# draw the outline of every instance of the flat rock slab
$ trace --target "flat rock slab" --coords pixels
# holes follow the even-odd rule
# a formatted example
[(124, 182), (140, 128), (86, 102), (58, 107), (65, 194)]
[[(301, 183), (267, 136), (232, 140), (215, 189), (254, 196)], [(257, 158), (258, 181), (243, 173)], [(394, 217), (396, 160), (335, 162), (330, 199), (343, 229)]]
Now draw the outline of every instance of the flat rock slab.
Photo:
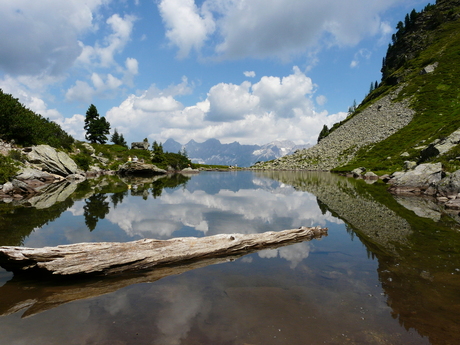
[(121, 273), (127, 271), (145, 270), (168, 265), (178, 265), (188, 262), (235, 255), (281, 246), (322, 237), (327, 235), (327, 229), (318, 227), (299, 227), (301, 228), (274, 232), (275, 231), (253, 234), (222, 234), (199, 238), (191, 237), (175, 238), (163, 241), (152, 239), (144, 239), (136, 241), (123, 243), (114, 242), (82, 243), (52, 247), (37, 248), (17, 247), (0, 247), (0, 265), (7, 270), (15, 272), (41, 272), (65, 276), (77, 274), (84, 274), (103, 275)]

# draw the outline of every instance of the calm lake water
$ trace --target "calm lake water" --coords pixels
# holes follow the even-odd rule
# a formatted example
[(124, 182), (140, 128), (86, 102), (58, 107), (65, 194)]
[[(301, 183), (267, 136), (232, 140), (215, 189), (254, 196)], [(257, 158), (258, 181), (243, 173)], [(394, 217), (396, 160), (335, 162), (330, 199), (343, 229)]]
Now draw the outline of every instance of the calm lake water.
[(254, 233), (317, 225), (329, 228), (329, 235), (321, 239), (250, 254), (233, 261), (221, 259), (219, 264), (205, 263), (89, 280), (52, 281), (16, 276), (0, 268), (0, 344), (223, 344), (236, 345), (265, 344), (460, 344), (460, 238), (458, 214), (449, 214), (425, 199), (394, 198), (380, 185), (372, 185), (326, 173), (300, 172), (244, 172), (205, 172), (190, 177), (176, 176), (170, 178), (121, 180), (117, 177), (108, 177), (57, 188), (56, 194), (30, 200), (27, 204), (0, 203), (0, 245), (18, 245), (38, 247), (81, 242), (128, 241), (144, 238), (166, 239), (187, 236), (200, 237), (223, 233)]

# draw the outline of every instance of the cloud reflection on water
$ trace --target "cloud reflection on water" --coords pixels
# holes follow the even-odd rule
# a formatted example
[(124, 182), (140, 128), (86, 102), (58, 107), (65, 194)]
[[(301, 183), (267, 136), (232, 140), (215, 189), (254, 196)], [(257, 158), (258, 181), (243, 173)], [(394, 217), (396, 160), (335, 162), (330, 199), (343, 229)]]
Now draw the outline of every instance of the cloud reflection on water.
[(323, 215), (316, 202), (316, 197), (311, 194), (297, 191), (291, 187), (269, 189), (265, 188), (251, 189), (242, 189), (235, 191), (223, 189), (214, 194), (209, 194), (200, 189), (192, 192), (186, 189), (178, 189), (171, 191), (166, 191), (160, 198), (146, 202), (140, 198), (130, 198), (130, 202), (118, 205), (116, 209), (111, 209), (106, 217), (111, 223), (116, 224), (130, 236), (152, 237), (164, 239), (172, 237), (174, 232), (183, 228), (188, 227), (200, 232), (204, 235), (211, 235), (219, 233), (254, 233), (270, 230), (281, 230), (287, 228), (296, 228), (300, 226), (325, 226), (326, 222), (343, 223), (329, 214)]

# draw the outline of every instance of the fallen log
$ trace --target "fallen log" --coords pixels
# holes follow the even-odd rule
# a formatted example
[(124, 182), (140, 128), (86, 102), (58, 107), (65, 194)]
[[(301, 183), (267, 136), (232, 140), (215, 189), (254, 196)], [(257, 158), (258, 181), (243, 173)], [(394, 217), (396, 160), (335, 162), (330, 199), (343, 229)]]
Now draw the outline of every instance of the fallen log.
[(145, 270), (163, 266), (178, 265), (195, 261), (236, 255), (313, 239), (327, 235), (327, 229), (318, 227), (301, 227), (297, 229), (251, 234), (222, 234), (199, 238), (192, 237), (176, 238), (168, 240), (144, 239), (136, 241), (123, 243), (108, 242), (92, 243), (81, 243), (51, 247), (36, 248), (16, 247), (0, 247), (0, 266), (9, 271), (18, 272), (29, 271), (64, 276), (79, 274), (104, 275), (121, 273), (128, 271)]

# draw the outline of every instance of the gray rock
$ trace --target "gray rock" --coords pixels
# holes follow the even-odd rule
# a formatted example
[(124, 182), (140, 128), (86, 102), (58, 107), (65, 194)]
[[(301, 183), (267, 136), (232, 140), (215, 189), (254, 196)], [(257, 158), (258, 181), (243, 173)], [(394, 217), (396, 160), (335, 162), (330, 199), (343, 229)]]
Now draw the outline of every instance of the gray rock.
[(41, 168), (45, 171), (59, 175), (64, 176), (77, 173), (79, 169), (77, 165), (67, 154), (63, 152), (59, 152), (50, 146), (46, 145), (33, 146), (31, 151), (27, 155), (29, 162), (36, 165)]
[(373, 172), (369, 171), (364, 174), (363, 178), (367, 180), (377, 180), (379, 179), (378, 175)]
[(444, 196), (456, 196), (460, 191), (460, 170), (458, 170), (453, 173), (448, 176), (447, 176), (440, 181), (437, 186), (437, 191), (439, 195)]
[(149, 145), (148, 141), (144, 141), (142, 142), (132, 142), (131, 145), (131, 149), (141, 149), (148, 150), (149, 146)]
[(446, 202), (444, 206), (448, 209), (455, 210), (460, 210), (460, 199), (454, 199), (452, 200), (448, 200), (450, 201)]
[(6, 182), (3, 186), (3, 190), (2, 190), (4, 194), (10, 193), (14, 188), (12, 183), (10, 182)]
[(182, 170), (181, 169), (181, 173), (199, 173), (200, 170), (198, 169), (186, 168)]
[(394, 193), (415, 193), (415, 194), (423, 192), (429, 188), (436, 185), (444, 176), (441, 163), (436, 163), (434, 164), (420, 164), (413, 170), (398, 174), (392, 174), (394, 175), (390, 182), (392, 185), (389, 190)]
[(417, 163), (413, 161), (405, 161), (404, 163), (404, 167), (405, 171), (412, 170), (417, 166)]
[(149, 164), (137, 162), (127, 162), (119, 167), (118, 174), (123, 175), (131, 175), (150, 176), (160, 174), (166, 174), (167, 171), (159, 168), (152, 164)]
[(82, 144), (86, 150), (87, 150), (92, 154), (96, 153), (95, 152), (95, 150), (90, 144), (86, 143), (82, 143)]
[(361, 167), (354, 169), (352, 172), (353, 176), (355, 177), (359, 177), (367, 170), (363, 167)]
[(97, 157), (97, 160), (101, 163), (105, 165), (107, 165), (109, 163), (109, 159), (104, 157)]
[(433, 63), (425, 67), (420, 71), (420, 75), (422, 75), (434, 72), (434, 71), (438, 66), (438, 62)]
[(19, 172), (15, 177), (16, 179), (21, 180), (35, 180), (33, 179), (41, 180), (52, 181), (56, 178), (54, 176), (46, 172), (36, 169), (25, 167), (26, 168), (21, 168)]

